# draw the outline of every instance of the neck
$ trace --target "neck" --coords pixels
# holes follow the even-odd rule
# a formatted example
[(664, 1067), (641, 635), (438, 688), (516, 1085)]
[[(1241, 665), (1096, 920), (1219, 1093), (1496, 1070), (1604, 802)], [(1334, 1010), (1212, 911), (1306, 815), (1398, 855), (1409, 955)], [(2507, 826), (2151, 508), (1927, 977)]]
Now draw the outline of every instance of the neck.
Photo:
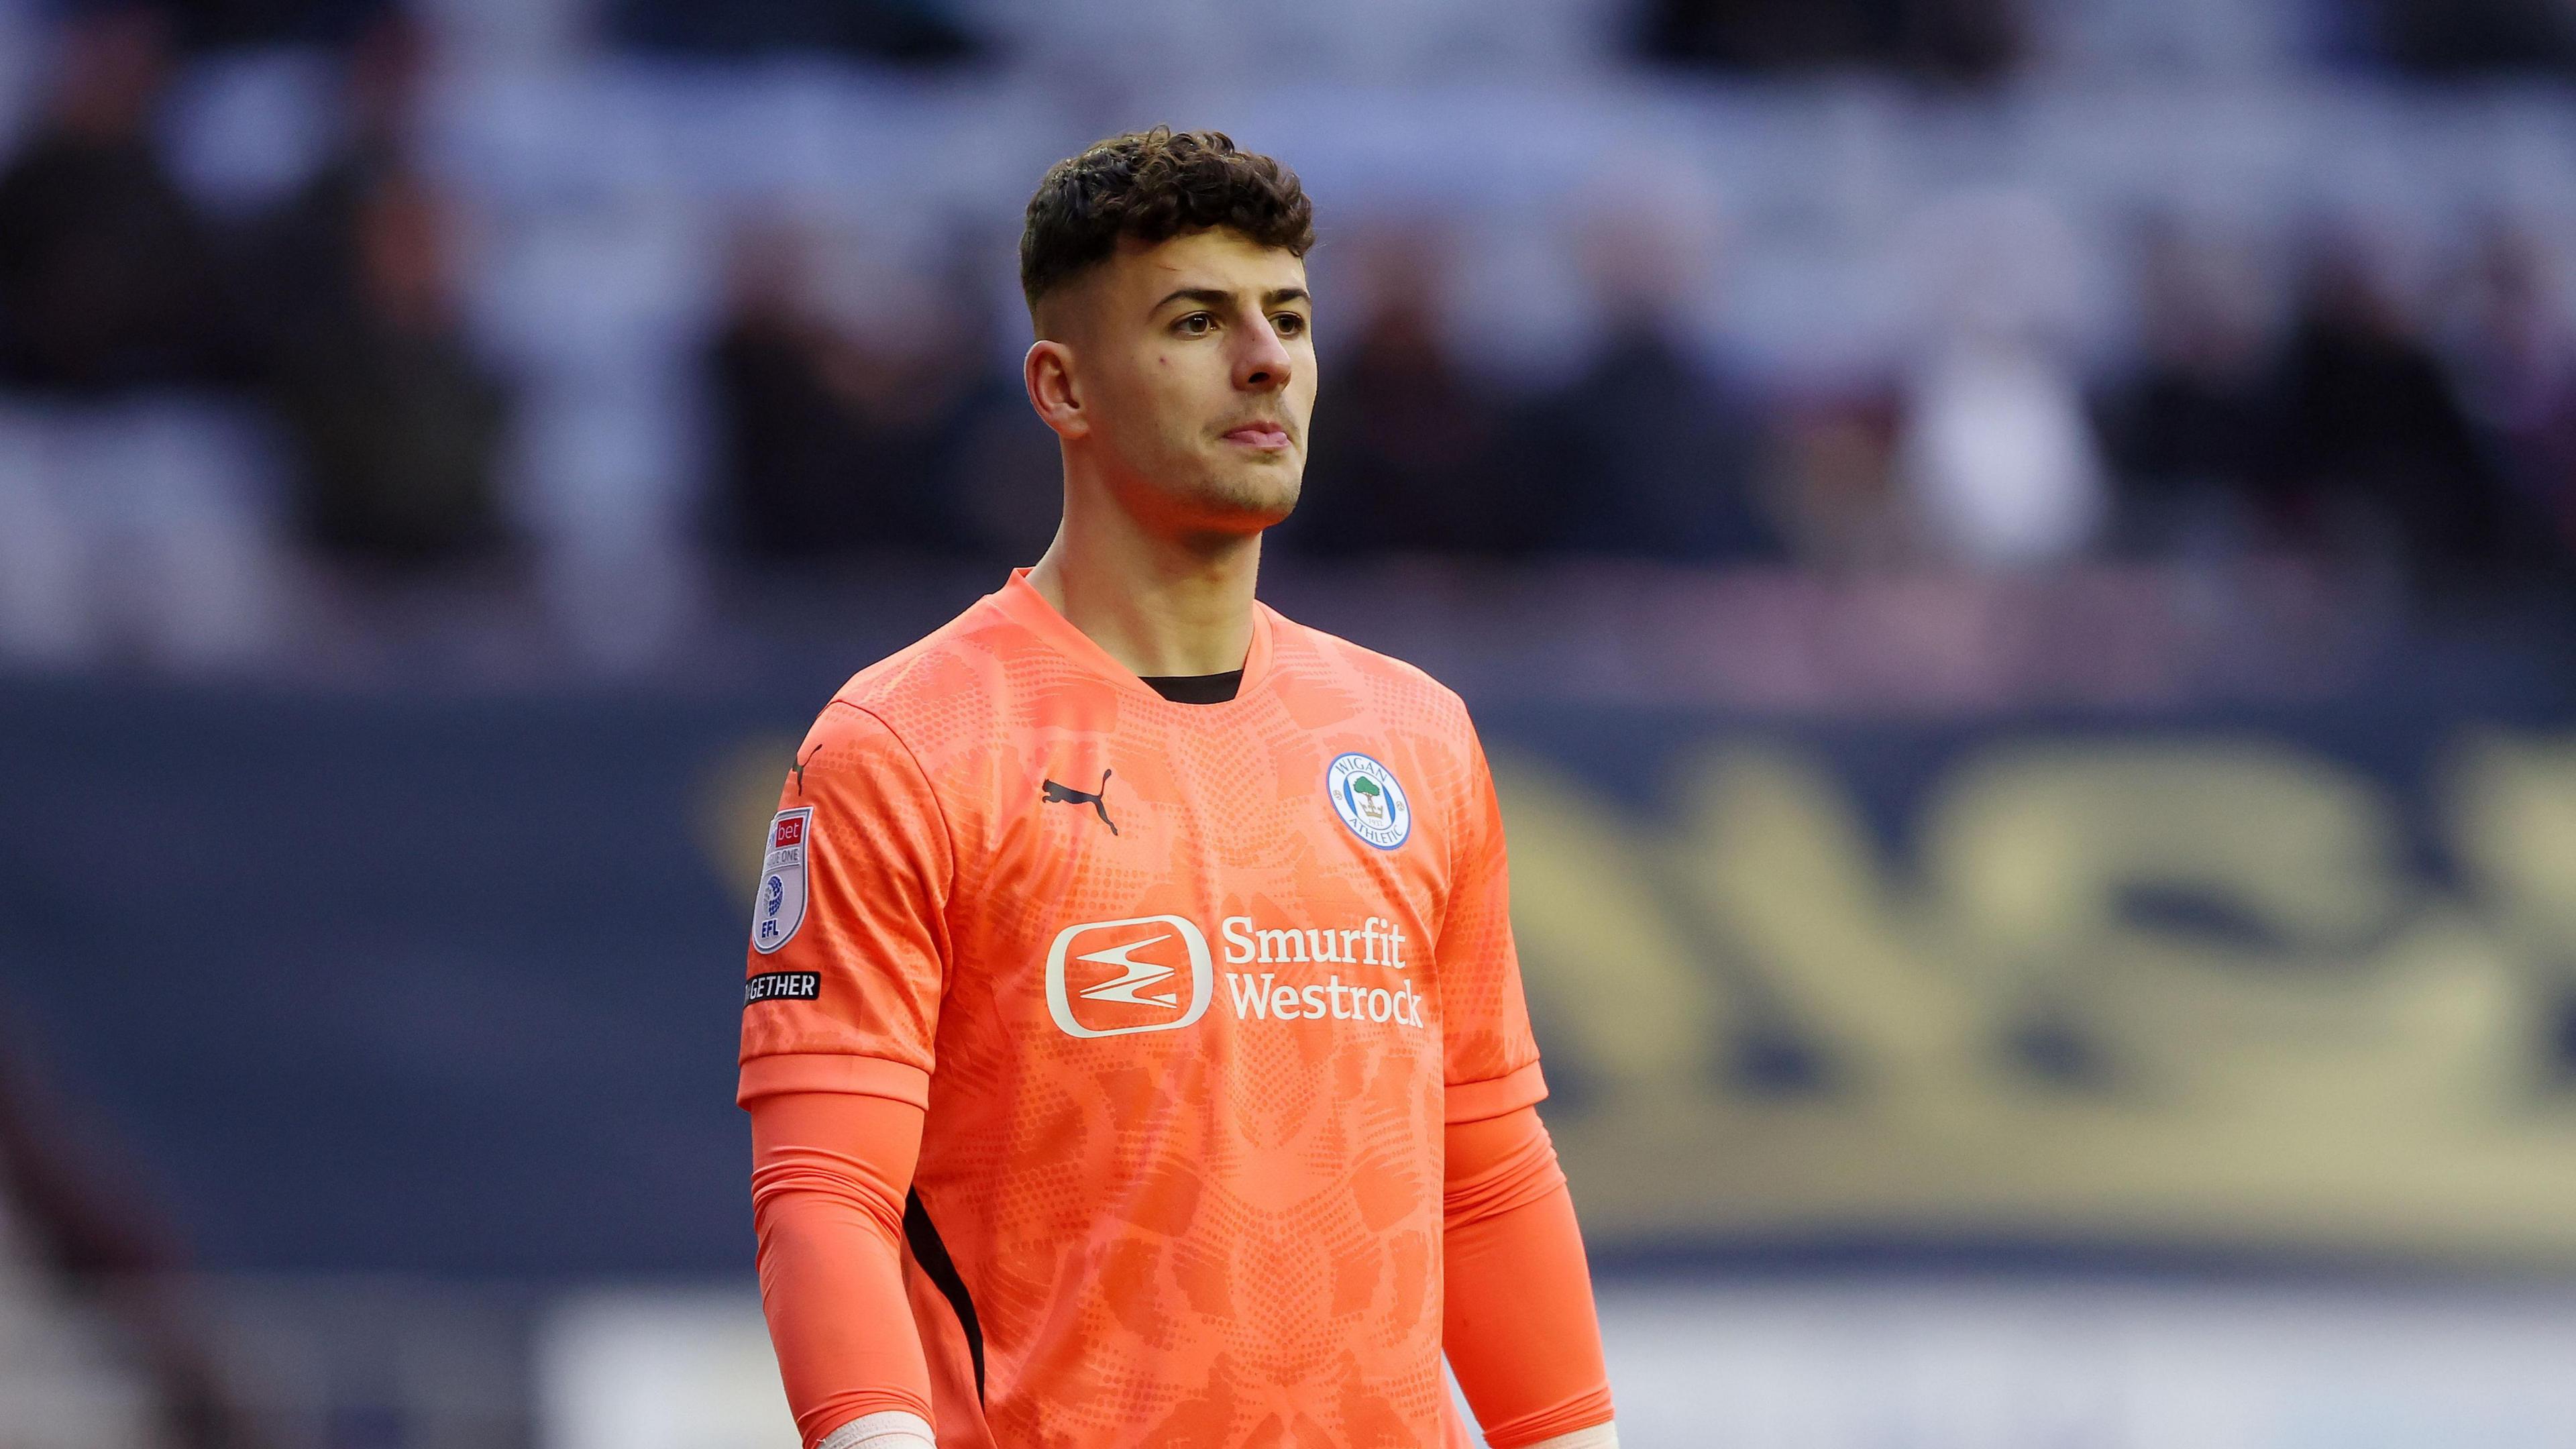
[(1260, 549), (1260, 534), (1204, 531), (1176, 535), (1155, 530), (1109, 498), (1106, 490), (1080, 486), (1069, 470), (1065, 512), (1055, 539), (1028, 575), (1029, 583), (1065, 618), (1124, 667), (1142, 677), (1215, 674), (1245, 667), (1253, 630), (1253, 604)]

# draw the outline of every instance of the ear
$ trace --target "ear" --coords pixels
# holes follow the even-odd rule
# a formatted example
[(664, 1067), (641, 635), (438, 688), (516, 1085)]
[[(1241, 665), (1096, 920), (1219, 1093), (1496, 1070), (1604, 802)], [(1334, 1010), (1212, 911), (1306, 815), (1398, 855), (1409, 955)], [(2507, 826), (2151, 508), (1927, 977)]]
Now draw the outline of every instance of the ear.
[(1074, 352), (1064, 342), (1042, 339), (1033, 344), (1024, 358), (1024, 386), (1039, 418), (1062, 439), (1071, 440), (1088, 436), (1089, 421), (1074, 371)]

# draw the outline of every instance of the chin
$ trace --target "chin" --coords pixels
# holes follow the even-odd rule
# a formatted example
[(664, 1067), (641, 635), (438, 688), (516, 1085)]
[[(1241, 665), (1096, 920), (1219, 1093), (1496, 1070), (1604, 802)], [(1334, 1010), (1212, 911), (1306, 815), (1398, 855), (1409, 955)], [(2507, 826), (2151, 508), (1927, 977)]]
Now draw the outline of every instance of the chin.
[(1250, 532), (1272, 526), (1290, 516), (1302, 493), (1299, 471), (1292, 466), (1237, 472), (1207, 479), (1195, 490), (1197, 506), (1209, 523)]
[(1283, 484), (1273, 482), (1259, 489), (1256, 496), (1245, 499), (1239, 511), (1245, 522), (1265, 529), (1284, 521), (1293, 511), (1299, 499), (1301, 489), (1292, 478)]

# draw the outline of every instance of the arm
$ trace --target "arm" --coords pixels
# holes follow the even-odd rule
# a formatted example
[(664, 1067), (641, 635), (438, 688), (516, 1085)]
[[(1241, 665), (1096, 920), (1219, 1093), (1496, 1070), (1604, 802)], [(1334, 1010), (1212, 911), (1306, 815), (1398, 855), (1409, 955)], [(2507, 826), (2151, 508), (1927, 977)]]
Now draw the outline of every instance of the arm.
[(1523, 1107), (1502, 1116), (1447, 1126), (1444, 1183), (1444, 1345), (1451, 1367), (1493, 1449), (1615, 1449), (1611, 1400), (1584, 1251), (1568, 1190), (1548, 1136), (1534, 1108)]
[(953, 874), (937, 800), (909, 749), (874, 715), (835, 703), (810, 733), (769, 828), (747, 959), (739, 1100), (752, 1115), (754, 1216), (763, 1302), (787, 1395), (808, 1449), (929, 1449), (937, 1416), (933, 1374), (911, 1308), (902, 1243), (905, 1206), (921, 1144), (947, 950), (944, 898)]
[(752, 1190), (762, 1300), (790, 1406), (808, 1449), (931, 1449), (931, 1389), (925, 1357), (906, 1299), (900, 1249), (904, 1200), (919, 1147), (924, 1112), (912, 1103), (856, 1094), (792, 1091), (750, 1101), (754, 1151)]
[(1493, 1449), (1615, 1449), (1611, 1402), (1584, 1252), (1563, 1173), (1534, 1107), (1545, 1095), (1510, 926), (1507, 860), (1499, 801), (1480, 745), (1469, 731), (1470, 781), (1457, 807), (1451, 893), (1436, 945), (1444, 1056), (1444, 1345), (1451, 1367)]

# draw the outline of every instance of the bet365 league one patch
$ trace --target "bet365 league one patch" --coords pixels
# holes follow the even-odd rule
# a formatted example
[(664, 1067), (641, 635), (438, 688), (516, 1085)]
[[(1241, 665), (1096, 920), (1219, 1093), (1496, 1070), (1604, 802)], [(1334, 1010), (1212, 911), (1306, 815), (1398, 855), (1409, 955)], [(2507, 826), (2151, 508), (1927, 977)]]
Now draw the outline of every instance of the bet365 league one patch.
[(754, 904), (750, 943), (756, 951), (769, 955), (791, 940), (804, 919), (807, 899), (806, 852), (810, 843), (812, 807), (780, 811), (770, 825), (768, 843)]

